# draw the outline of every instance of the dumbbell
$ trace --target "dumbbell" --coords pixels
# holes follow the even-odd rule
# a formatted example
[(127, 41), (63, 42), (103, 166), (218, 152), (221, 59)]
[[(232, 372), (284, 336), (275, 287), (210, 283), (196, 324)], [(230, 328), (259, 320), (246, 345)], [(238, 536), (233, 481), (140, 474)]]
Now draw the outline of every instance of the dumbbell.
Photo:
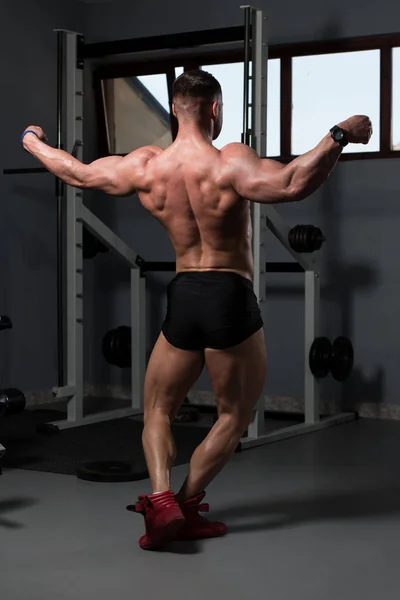
[(326, 239), (321, 230), (321, 229), (312, 225), (297, 225), (290, 230), (288, 238), (291, 248), (295, 251), (301, 253), (311, 253), (320, 249), (323, 243)]
[(352, 344), (350, 340), (343, 336), (339, 336), (332, 344), (328, 338), (324, 337), (319, 337), (315, 339), (311, 347), (309, 355), (309, 362), (310, 370), (317, 379), (324, 378), (330, 373), (338, 381), (344, 381), (351, 373), (354, 362), (354, 352)]

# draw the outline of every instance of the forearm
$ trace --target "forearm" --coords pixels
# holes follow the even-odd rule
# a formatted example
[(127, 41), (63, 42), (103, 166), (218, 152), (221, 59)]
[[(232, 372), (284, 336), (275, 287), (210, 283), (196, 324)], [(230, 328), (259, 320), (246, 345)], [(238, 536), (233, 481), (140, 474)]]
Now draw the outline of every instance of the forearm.
[(43, 164), (48, 170), (67, 184), (76, 187), (84, 187), (85, 183), (86, 166), (66, 152), (62, 150), (53, 148), (42, 142), (35, 134), (26, 134), (23, 140), (24, 148)]
[(333, 140), (330, 134), (328, 133), (314, 149), (298, 157), (289, 163), (284, 169), (288, 187), (291, 191), (291, 196), (293, 200), (300, 200), (306, 198), (317, 190), (326, 180), (335, 166), (342, 152), (342, 146)]

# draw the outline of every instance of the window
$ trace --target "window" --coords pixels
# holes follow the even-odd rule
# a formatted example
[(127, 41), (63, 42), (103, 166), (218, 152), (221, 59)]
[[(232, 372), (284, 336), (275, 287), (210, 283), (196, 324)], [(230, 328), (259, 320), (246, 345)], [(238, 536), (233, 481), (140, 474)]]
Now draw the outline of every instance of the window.
[(168, 90), (166, 74), (132, 77), (103, 80), (103, 95), (105, 103), (106, 126), (109, 150), (110, 154), (126, 154), (142, 146), (153, 144), (165, 148), (172, 143)]
[(391, 144), (391, 150), (400, 151), (400, 48), (394, 48), (393, 51), (392, 62), (393, 66), (392, 77), (392, 121)]
[(368, 145), (347, 146), (343, 152), (368, 152), (379, 151), (380, 147), (379, 125), (380, 121), (380, 50), (340, 53), (313, 56), (295, 57), (292, 64), (292, 155), (302, 154), (316, 145), (332, 126), (355, 114), (365, 114), (371, 118), (374, 128), (374, 135)]
[(223, 93), (223, 108), (224, 122), (222, 132), (218, 138), (214, 143), (215, 147), (219, 149), (231, 142), (240, 142), (243, 129), (243, 83), (244, 79), (243, 68), (243, 62), (230, 64), (210, 65), (204, 66), (203, 69), (213, 75), (218, 80), (221, 85)]
[[(267, 103), (267, 156), (286, 160), (309, 150), (316, 145), (333, 125), (355, 114), (367, 114), (373, 122), (374, 134), (368, 145), (348, 145), (344, 150), (342, 160), (374, 158), (400, 157), (400, 34), (274, 46), (269, 47)], [(164, 148), (173, 140), (177, 130), (177, 123), (170, 113), (170, 100), (173, 82), (184, 70), (202, 68), (212, 73), (222, 84), (224, 107), (224, 128), (215, 144), (218, 149), (230, 142), (241, 141), (243, 122), (243, 50), (226, 46), (201, 52), (191, 45), (168, 57), (104, 65), (97, 70), (96, 89), (102, 128), (99, 133), (99, 143), (104, 151), (124, 154), (143, 144), (158, 144)]]
[[(224, 125), (221, 134), (214, 144), (219, 149), (231, 142), (240, 142), (243, 130), (243, 104), (244, 62), (227, 64), (207, 65), (202, 68), (217, 78), (221, 85), (223, 94)], [(267, 156), (279, 156), (280, 152), (280, 59), (268, 60), (267, 118)], [(251, 95), (249, 101), (251, 102)]]

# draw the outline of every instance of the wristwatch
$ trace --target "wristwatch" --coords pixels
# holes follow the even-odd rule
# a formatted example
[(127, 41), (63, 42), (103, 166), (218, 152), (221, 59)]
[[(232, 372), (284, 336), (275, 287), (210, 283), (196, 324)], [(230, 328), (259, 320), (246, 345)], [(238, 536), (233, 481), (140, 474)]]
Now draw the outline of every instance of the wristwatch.
[(336, 125), (330, 129), (332, 139), (343, 147), (347, 146), (348, 142), (346, 138), (346, 134), (344, 130)]

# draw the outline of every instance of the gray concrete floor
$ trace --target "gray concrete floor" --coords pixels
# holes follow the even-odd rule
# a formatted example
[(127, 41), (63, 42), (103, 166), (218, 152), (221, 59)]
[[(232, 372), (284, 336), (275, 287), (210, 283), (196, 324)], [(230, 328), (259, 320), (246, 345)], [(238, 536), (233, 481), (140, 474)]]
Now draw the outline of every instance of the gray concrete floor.
[[(224, 538), (189, 544), (174, 544), (162, 552), (143, 552), (137, 546), (137, 539), (143, 532), (143, 517), (126, 512), (125, 505), (134, 501), (138, 494), (149, 491), (148, 481), (131, 484), (99, 484), (80, 481), (76, 477), (18, 470), (6, 470), (0, 480), (0, 599), (5, 600), (132, 600), (144, 597), (151, 599), (202, 600), (208, 599), (247, 600), (266, 598), (273, 600), (394, 600), (399, 599), (400, 529), (400, 422), (359, 421), (236, 455), (208, 491), (213, 517), (226, 520), (231, 532)], [(177, 467), (172, 475), (177, 487), (184, 477), (186, 467)]]

